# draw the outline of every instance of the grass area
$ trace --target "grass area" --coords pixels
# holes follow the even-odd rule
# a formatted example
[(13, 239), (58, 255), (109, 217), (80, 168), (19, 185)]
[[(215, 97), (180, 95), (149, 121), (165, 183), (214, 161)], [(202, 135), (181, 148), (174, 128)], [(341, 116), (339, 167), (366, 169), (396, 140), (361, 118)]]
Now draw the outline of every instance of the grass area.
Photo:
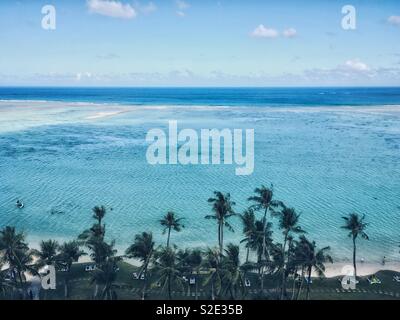
[[(356, 290), (344, 290), (341, 288), (340, 277), (320, 279), (313, 279), (311, 286), (310, 299), (327, 300), (385, 300), (400, 299), (400, 283), (393, 281), (393, 276), (398, 273), (390, 271), (380, 271), (375, 275), (383, 282), (380, 284), (369, 285), (366, 277), (361, 277)], [(133, 273), (138, 271), (138, 268), (122, 261), (119, 265), (119, 270), (117, 279), (115, 283), (115, 289), (118, 299), (125, 300), (140, 299), (141, 289), (143, 285), (143, 280), (134, 280)], [(74, 264), (71, 270), (71, 276), (69, 285), (70, 299), (76, 300), (83, 299), (91, 299), (94, 292), (94, 284), (90, 281), (92, 273), (84, 270), (88, 263), (80, 263)], [(57, 290), (41, 293), (46, 295), (46, 299), (64, 299), (64, 278), (66, 274), (63, 272), (57, 272)], [(195, 293), (194, 285), (187, 284), (182, 289), (173, 288), (173, 299), (185, 300), (186, 299), (195, 299)], [(280, 280), (271, 276), (265, 276), (265, 283), (266, 292), (263, 298), (272, 299), (277, 296), (277, 288)], [(256, 274), (249, 274), (248, 277), (252, 285), (247, 288), (247, 293), (244, 299), (256, 299), (260, 298), (258, 278)], [(167, 293), (162, 291), (162, 289), (154, 285), (156, 279), (150, 278), (147, 299), (167, 299)], [(208, 287), (203, 287), (201, 278), (198, 283), (198, 287), (199, 299), (210, 299), (210, 291)], [(287, 289), (290, 297), (293, 282), (288, 280)], [(304, 288), (299, 299), (305, 299), (306, 290), (304, 282)]]

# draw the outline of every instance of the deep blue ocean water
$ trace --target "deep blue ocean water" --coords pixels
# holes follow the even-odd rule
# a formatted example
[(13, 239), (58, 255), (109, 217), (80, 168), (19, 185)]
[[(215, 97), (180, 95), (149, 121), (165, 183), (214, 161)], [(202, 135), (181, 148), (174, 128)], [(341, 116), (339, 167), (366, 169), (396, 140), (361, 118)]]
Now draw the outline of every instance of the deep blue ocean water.
[(114, 103), (140, 105), (202, 105), (225, 106), (345, 106), (389, 105), (400, 104), (400, 88), (44, 88), (25, 88), (21, 87), (17, 88), (0, 87), (0, 99), (38, 100), (103, 103)]
[[(351, 258), (351, 242), (342, 228), (342, 216), (354, 211), (367, 215), (369, 241), (359, 241), (359, 256), (378, 263), (384, 255), (390, 260), (398, 259), (400, 208), (400, 88), (290, 88), (285, 89), (237, 88), (24, 88), (0, 88), (0, 226), (14, 225), (28, 233), (33, 240), (45, 238), (73, 238), (91, 223), (91, 207), (102, 204), (110, 208), (106, 219), (109, 236), (116, 239), (119, 247), (125, 248), (136, 232), (153, 231), (158, 242), (166, 240), (158, 221), (167, 210), (174, 210), (185, 219), (186, 230), (172, 235), (172, 241), (180, 245), (205, 246), (217, 244), (216, 225), (203, 217), (211, 212), (207, 200), (215, 189), (230, 193), (237, 204), (235, 209), (241, 213), (249, 204), (247, 200), (257, 186), (274, 184), (276, 197), (301, 212), (301, 225), (320, 246), (331, 245), (334, 257), (349, 262)], [(168, 120), (178, 120), (179, 128), (255, 128), (255, 169), (252, 175), (239, 177), (234, 174), (234, 166), (184, 166), (180, 165), (152, 166), (146, 162), (145, 132), (154, 127), (165, 128)], [(235, 233), (226, 233), (226, 242), (242, 239), (240, 221), (233, 219)], [(19, 198), (26, 202), (24, 210), (16, 209), (14, 203)], [(276, 240), (281, 241), (281, 233), (275, 229)], [(165, 106), (154, 109), (149, 106)]]

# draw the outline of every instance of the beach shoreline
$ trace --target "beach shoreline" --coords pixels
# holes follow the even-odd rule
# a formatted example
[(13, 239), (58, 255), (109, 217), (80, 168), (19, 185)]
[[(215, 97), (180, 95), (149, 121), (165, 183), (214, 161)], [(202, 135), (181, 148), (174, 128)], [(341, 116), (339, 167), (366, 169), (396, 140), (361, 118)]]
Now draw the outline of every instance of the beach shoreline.
[[(358, 260), (357, 263), (357, 276), (368, 276), (376, 273), (382, 271), (389, 271), (400, 272), (400, 261), (388, 261), (384, 264), (375, 262), (362, 261)], [(346, 275), (346, 271), (353, 266), (352, 261), (346, 261), (340, 260), (329, 264), (330, 263), (325, 264), (326, 269), (325, 272), (325, 278), (331, 278), (338, 277)], [(129, 264), (136, 267), (140, 267), (143, 263), (138, 260), (129, 258), (124, 259), (124, 261)], [(31, 248), (35, 249), (39, 249), (39, 241), (33, 239), (29, 242)], [(92, 263), (89, 256), (87, 255), (79, 259), (78, 263)], [(124, 255), (124, 250), (122, 246), (117, 246), (118, 254), (120, 255)], [(63, 239), (55, 239), (58, 241), (67, 241), (69, 240)], [(313, 272), (312, 276), (317, 277), (318, 275)]]

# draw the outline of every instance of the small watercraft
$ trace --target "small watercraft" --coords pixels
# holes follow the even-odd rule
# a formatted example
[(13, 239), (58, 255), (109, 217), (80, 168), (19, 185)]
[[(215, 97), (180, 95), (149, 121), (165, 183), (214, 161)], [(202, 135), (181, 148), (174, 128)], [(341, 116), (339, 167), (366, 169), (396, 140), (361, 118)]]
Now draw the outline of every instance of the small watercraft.
[(24, 208), (24, 203), (18, 200), (17, 200), (16, 204), (17, 208), (21, 209)]

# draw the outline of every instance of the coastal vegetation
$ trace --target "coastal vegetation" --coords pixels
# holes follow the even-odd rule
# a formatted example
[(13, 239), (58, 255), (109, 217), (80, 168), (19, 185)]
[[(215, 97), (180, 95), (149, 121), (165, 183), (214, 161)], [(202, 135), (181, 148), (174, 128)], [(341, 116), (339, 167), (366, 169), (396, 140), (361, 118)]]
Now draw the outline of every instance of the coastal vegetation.
[[(56, 294), (50, 290), (39, 295), (41, 299), (66, 299), (85, 298), (106, 300), (119, 299), (151, 299), (155, 290), (164, 298), (173, 299), (177, 292), (194, 299), (205, 298), (213, 300), (220, 299), (274, 299), (287, 300), (310, 299), (314, 282), (331, 286), (331, 282), (324, 278), (327, 264), (333, 263), (329, 247), (321, 248), (301, 226), (301, 215), (293, 208), (274, 198), (273, 187), (260, 186), (248, 199), (249, 207), (243, 212), (237, 212), (229, 193), (216, 192), (208, 201), (211, 213), (204, 218), (216, 222), (215, 246), (203, 248), (187, 248), (179, 246), (170, 234), (184, 230), (183, 220), (177, 213), (170, 211), (159, 221), (159, 228), (167, 235), (164, 243), (157, 244), (150, 229), (132, 235), (133, 241), (124, 252), (117, 252), (114, 240), (108, 239), (105, 221), (109, 216), (105, 206), (94, 206), (92, 214), (93, 224), (75, 239), (61, 244), (51, 239), (40, 242), (38, 249), (30, 249), (26, 241), (25, 234), (10, 226), (4, 227), (0, 232), (0, 299), (33, 299), (32, 284), (29, 276), (39, 276), (43, 273), (42, 268), (51, 265), (57, 269), (57, 284), (63, 284)], [(353, 263), (356, 277), (356, 241), (359, 236), (367, 240), (365, 217), (354, 212), (344, 218), (345, 224), (342, 228), (348, 231), (353, 243)], [(225, 231), (234, 232), (233, 218), (241, 222), (242, 240), (238, 243), (225, 243)], [(72, 296), (70, 286), (72, 280), (85, 283), (84, 296), (77, 295), (78, 288)], [(78, 262), (84, 256), (91, 262)], [(135, 264), (126, 263), (134, 258)]]

